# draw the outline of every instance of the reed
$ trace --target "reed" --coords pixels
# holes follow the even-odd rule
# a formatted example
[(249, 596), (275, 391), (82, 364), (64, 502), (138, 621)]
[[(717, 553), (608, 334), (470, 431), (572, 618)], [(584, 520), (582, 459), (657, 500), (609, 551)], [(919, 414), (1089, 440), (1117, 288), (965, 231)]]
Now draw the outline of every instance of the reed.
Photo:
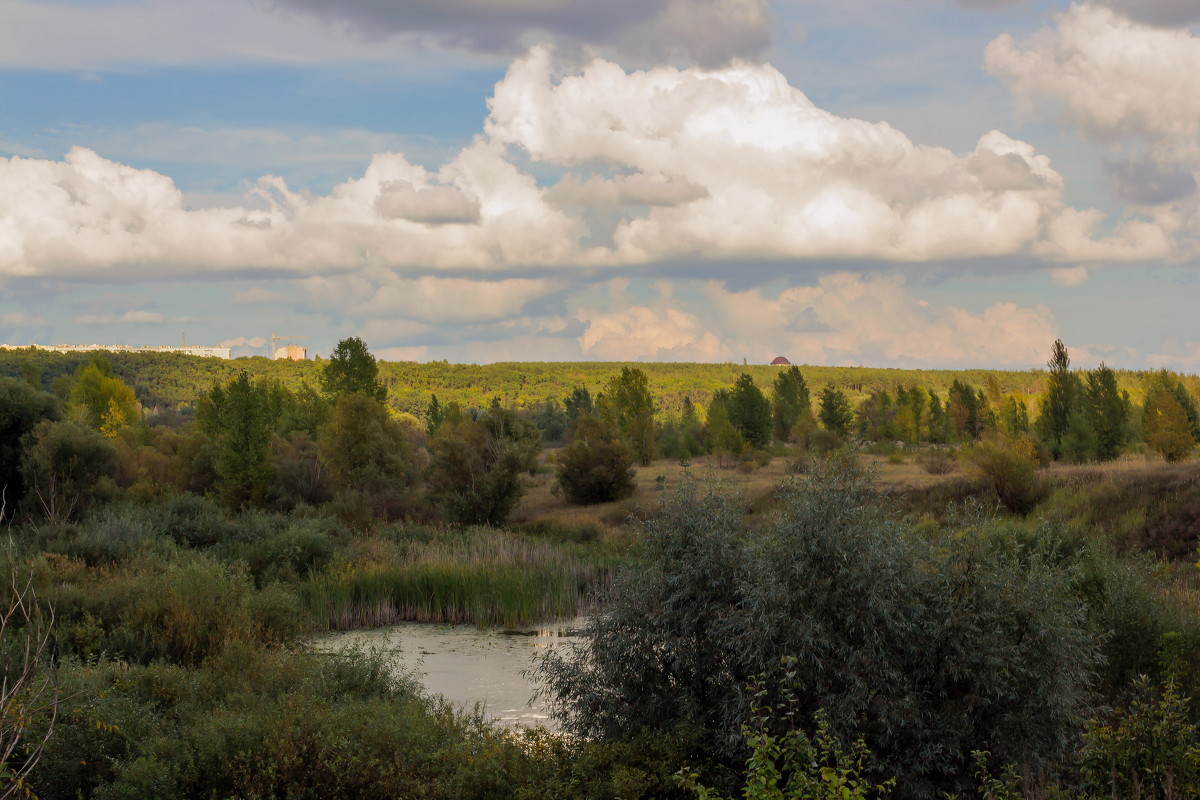
[(298, 584), (297, 591), (318, 624), (336, 630), (383, 625), (399, 621), (443, 622), (517, 626), (581, 613), (589, 591), (609, 574), (607, 564), (581, 556), (576, 550), (498, 530), (475, 528), (431, 541), (411, 543), (402, 558), (387, 562), (372, 561), (340, 565)]

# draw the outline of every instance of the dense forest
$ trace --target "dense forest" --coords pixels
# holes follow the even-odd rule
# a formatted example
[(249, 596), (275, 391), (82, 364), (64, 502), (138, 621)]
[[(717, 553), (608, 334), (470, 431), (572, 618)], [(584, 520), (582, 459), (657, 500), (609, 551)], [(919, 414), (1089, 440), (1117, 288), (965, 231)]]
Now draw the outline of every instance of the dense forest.
[[(347, 339), (323, 362), (224, 361), (169, 355), (0, 351), (0, 512), (10, 599), (3, 619), (0, 788), (45, 798), (229, 797), (808, 798), (1184, 798), (1200, 793), (1200, 628), (1197, 536), (1200, 531), (1200, 388), (1194, 375), (1072, 368), (1065, 344), (1053, 342), (1045, 369), (1025, 373), (675, 364), (380, 364), (360, 339)], [(426, 695), (413, 679), (392, 676), (381, 653), (316, 654), (303, 645), (311, 633), (409, 620), (521, 625), (589, 610), (582, 649), (541, 659), (535, 671), (567, 735), (502, 730)], [(512, 517), (532, 484), (546, 477), (558, 504), (609, 509), (603, 520)], [(862, 463), (873, 454), (925, 477), (884, 493)], [(782, 461), (784, 481), (752, 498), (738, 492), (739, 481)], [(690, 473), (700, 459), (714, 469), (708, 479)]]
[[(705, 404), (714, 391), (731, 386), (740, 374), (750, 374), (759, 386), (769, 387), (779, 369), (768, 365), (583, 362), (465, 364), (400, 362), (379, 362), (379, 378), (388, 391), (388, 404), (395, 410), (422, 415), (432, 394), (466, 408), (488, 406), (497, 396), (505, 406), (530, 409), (552, 398), (562, 398), (578, 386), (596, 392), (625, 367), (641, 369), (647, 376), (657, 404), (664, 411), (680, 412), (684, 398)], [(295, 392), (305, 383), (316, 387), (324, 364), (320, 361), (286, 361), (255, 357), (230, 360), (206, 359), (177, 354), (101, 353), (117, 375), (133, 388), (146, 408), (176, 408), (194, 404), (200, 391), (245, 372), (253, 380), (268, 378)], [(922, 386), (944, 394), (955, 380), (980, 388), (992, 382), (1002, 393), (1037, 397), (1045, 390), (1047, 371), (955, 370), (914, 370), (800, 365), (805, 377), (814, 388), (832, 384), (846, 391), (852, 400), (859, 400), (874, 391), (893, 391), (900, 386)], [(40, 349), (0, 349), (0, 376), (22, 377), (22, 369), (35, 370), (44, 389), (53, 391), (93, 357), (91, 353), (60, 354)], [(1116, 370), (1119, 387), (1140, 403), (1145, 372)], [(1193, 394), (1200, 394), (1200, 378), (1180, 375)]]

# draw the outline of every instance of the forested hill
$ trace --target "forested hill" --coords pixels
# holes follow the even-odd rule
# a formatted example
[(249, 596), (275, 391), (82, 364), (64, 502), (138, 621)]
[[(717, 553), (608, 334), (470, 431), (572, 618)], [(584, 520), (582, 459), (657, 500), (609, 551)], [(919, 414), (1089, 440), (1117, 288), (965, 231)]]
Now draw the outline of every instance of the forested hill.
[[(456, 402), (465, 407), (485, 407), (497, 396), (505, 406), (534, 407), (551, 398), (561, 399), (579, 385), (595, 393), (625, 366), (636, 366), (648, 375), (652, 395), (660, 401), (660, 410), (677, 412), (686, 396), (705, 404), (714, 390), (730, 387), (741, 373), (749, 373), (760, 387), (768, 391), (779, 368), (767, 365), (675, 363), (565, 362), (511, 362), (482, 365), (435, 362), (379, 362), (380, 378), (387, 387), (389, 404), (397, 410), (423, 415), (433, 393), (444, 403)], [(261, 357), (226, 360), (167, 353), (59, 353), (28, 349), (0, 349), (0, 376), (35, 377), (50, 392), (97, 354), (109, 360), (114, 373), (134, 388), (139, 401), (147, 408), (190, 406), (201, 393), (244, 372), (254, 379), (266, 377), (294, 390), (306, 383), (317, 389), (324, 361), (274, 361)], [(1033, 399), (1043, 391), (1047, 375), (1045, 370), (1009, 371), (980, 369), (962, 370), (918, 370), (800, 365), (809, 386), (817, 390), (830, 383), (844, 390), (853, 402), (881, 388), (893, 392), (897, 386), (920, 386), (944, 394), (955, 379), (987, 390), (991, 381), (1000, 393), (1024, 395)], [(1138, 402), (1142, 394), (1143, 372), (1118, 371), (1118, 383)], [(1193, 393), (1200, 391), (1200, 380), (1190, 375), (1184, 379)]]

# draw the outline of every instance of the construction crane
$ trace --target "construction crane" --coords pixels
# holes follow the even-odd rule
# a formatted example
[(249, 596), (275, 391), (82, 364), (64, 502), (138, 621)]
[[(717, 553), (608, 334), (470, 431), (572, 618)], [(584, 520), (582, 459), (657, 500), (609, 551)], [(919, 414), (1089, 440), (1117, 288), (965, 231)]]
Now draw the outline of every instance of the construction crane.
[(277, 336), (273, 330), (270, 338), (271, 348), (270, 346), (271, 359), (274, 360), (276, 353), (276, 343), (280, 341), (289, 341), (300, 340), (306, 338), (302, 336)]

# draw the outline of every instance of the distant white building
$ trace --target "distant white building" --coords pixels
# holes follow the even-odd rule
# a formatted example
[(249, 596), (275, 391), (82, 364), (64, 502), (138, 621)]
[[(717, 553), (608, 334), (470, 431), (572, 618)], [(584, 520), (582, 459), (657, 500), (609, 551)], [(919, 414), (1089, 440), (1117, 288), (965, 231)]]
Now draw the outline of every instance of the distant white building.
[(282, 347), (277, 348), (273, 356), (274, 360), (286, 360), (301, 361), (307, 359), (306, 348), (296, 345), (287, 345)]
[[(42, 345), (34, 344), (27, 347), (61, 353), (72, 353), (98, 351), (125, 352), (180, 353), (200, 357), (212, 357), (224, 359), (231, 359), (231, 348), (187, 345), (177, 346), (135, 346), (106, 344), (70, 345)], [(24, 349), (24, 346), (1, 344), (0, 349)]]

